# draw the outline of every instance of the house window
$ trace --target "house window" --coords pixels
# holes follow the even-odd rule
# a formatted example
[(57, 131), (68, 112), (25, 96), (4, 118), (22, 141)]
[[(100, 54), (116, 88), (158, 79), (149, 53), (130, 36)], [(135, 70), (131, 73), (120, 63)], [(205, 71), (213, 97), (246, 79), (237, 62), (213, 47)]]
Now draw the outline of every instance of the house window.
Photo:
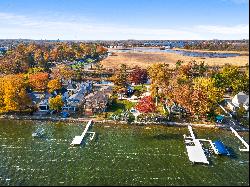
[(42, 110), (48, 110), (48, 107), (45, 105), (41, 106), (39, 106), (39, 109)]

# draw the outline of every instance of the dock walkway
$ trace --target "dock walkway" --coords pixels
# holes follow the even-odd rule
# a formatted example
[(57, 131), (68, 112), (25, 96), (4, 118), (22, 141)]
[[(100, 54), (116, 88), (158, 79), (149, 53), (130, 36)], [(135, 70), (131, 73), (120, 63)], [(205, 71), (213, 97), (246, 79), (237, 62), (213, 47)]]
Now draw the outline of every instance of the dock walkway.
[(208, 161), (201, 144), (199, 139), (196, 139), (191, 126), (189, 124), (188, 129), (189, 131), (191, 136), (189, 137), (188, 138), (185, 134), (184, 136), (186, 147), (187, 152), (188, 154), (189, 160), (193, 163), (202, 163), (209, 164), (209, 161)]
[(186, 147), (189, 159), (192, 163), (202, 163), (209, 164), (209, 161), (208, 161), (206, 156), (204, 152), (201, 144), (199, 140), (194, 139), (193, 141), (192, 141), (194, 145), (190, 145), (186, 144)]
[[(86, 133), (90, 133), (94, 134), (94, 132), (87, 132), (90, 127), (92, 123), (92, 119), (91, 121), (90, 119), (86, 126), (81, 136), (75, 136), (75, 137), (70, 145), (80, 145), (82, 141), (86, 134)], [(92, 138), (90, 139), (93, 139), (93, 135)]]
[(240, 152), (241, 151), (249, 152), (249, 146), (247, 142), (240, 136), (239, 135), (237, 132), (238, 131), (235, 131), (231, 126), (230, 128), (233, 133), (234, 133), (236, 137), (238, 137), (239, 140), (243, 143), (246, 148), (244, 149), (239, 148)]

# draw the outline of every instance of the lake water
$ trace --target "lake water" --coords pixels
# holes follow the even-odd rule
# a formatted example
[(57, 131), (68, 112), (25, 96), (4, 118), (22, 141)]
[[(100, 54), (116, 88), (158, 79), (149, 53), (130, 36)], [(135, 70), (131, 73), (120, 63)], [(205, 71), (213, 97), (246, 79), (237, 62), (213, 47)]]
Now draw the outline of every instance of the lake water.
[(112, 51), (121, 52), (155, 52), (173, 53), (179, 54), (185, 56), (198, 57), (202, 57), (207, 58), (205, 57), (214, 58), (220, 58), (233, 57), (240, 56), (240, 54), (234, 53), (224, 53), (206, 52), (197, 52), (189, 51), (179, 50), (169, 49), (161, 50), (158, 48), (130, 48), (132, 49), (115, 50)]
[[(198, 138), (214, 139), (220, 139), (229, 147), (233, 156), (229, 157), (225, 156), (217, 156), (213, 154), (209, 156), (210, 165), (205, 165), (197, 164), (193, 165), (189, 162), (184, 144), (183, 134), (188, 134), (188, 129), (175, 127), (153, 126), (109, 125), (94, 124), (92, 130), (96, 132), (95, 138), (90, 142), (87, 140), (83, 145), (76, 147), (71, 147), (70, 144), (75, 135), (81, 135), (86, 124), (70, 123), (72, 124), (32, 121), (34, 122), (9, 120), (0, 120), (0, 185), (184, 185), (249, 185), (249, 153), (239, 151), (239, 147), (242, 146), (239, 140), (229, 131), (201, 129), (193, 128)], [(45, 128), (46, 135), (41, 138), (35, 138), (30, 135), (39, 127)], [(248, 143), (248, 132), (240, 133)]]

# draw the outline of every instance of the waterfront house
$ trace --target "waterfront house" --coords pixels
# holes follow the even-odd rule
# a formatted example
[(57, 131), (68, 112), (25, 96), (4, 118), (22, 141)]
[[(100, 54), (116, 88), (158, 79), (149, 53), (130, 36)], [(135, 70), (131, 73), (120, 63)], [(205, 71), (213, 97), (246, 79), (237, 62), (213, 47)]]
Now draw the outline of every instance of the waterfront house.
[(46, 92), (32, 92), (30, 93), (29, 94), (29, 95), (32, 101), (33, 105), (35, 105), (37, 107), (38, 111), (44, 112), (48, 112), (49, 110), (49, 103), (48, 101), (49, 99), (52, 95), (50, 93)]
[(43, 99), (45, 100), (41, 100), (38, 104), (38, 111), (45, 112), (49, 112), (49, 103), (48, 99)]
[(76, 93), (72, 95), (66, 100), (65, 104), (62, 109), (63, 110), (73, 111), (75, 112), (79, 107), (80, 106), (83, 104), (84, 100), (84, 94), (77, 92), (79, 93)]
[[(67, 93), (66, 91), (63, 95), (63, 99), (65, 104), (62, 109), (63, 110), (72, 111), (74, 112), (79, 109), (80, 106), (85, 102), (85, 98), (84, 98), (86, 94), (90, 93), (92, 90), (92, 82), (90, 81), (78, 83), (75, 83), (75, 84), (71, 81), (67, 87)], [(76, 86), (73, 86), (74, 85)]]
[(242, 104), (246, 111), (247, 110), (248, 112), (249, 106), (249, 95), (246, 94), (242, 92), (240, 92), (234, 96), (232, 100), (228, 100), (227, 102), (229, 107), (232, 111), (234, 111), (237, 109), (235, 108), (239, 108), (241, 104)]
[(67, 91), (70, 95), (76, 93), (77, 92), (77, 88), (76, 84), (75, 84), (71, 81), (69, 81), (66, 87)]
[(246, 94), (242, 92), (240, 92), (234, 96), (231, 100), (227, 100), (227, 104), (230, 110), (234, 112), (236, 111), (236, 109), (240, 107), (241, 104), (247, 112), (247, 114), (248, 112), (247, 117), (249, 117), (249, 95)]
[(96, 113), (98, 113), (105, 112), (109, 103), (109, 99), (112, 93), (112, 89), (109, 87), (105, 87), (107, 88), (103, 88), (99, 91), (97, 91), (93, 93), (91, 93), (85, 97), (84, 112), (85, 115), (92, 115)]

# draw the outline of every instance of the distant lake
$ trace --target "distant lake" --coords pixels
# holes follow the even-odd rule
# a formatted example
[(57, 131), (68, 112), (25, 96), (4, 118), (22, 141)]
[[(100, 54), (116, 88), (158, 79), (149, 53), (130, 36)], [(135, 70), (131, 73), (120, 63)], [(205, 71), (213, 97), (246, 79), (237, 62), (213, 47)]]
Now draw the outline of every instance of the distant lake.
[(205, 52), (189, 51), (179, 50), (169, 49), (161, 50), (158, 48), (130, 48), (126, 49), (115, 49), (111, 51), (118, 52), (157, 52), (174, 53), (179, 54), (185, 56), (198, 57), (202, 57), (207, 58), (205, 57), (212, 58), (222, 58), (233, 57), (240, 56), (240, 54), (234, 53), (223, 53), (209, 52)]
[[(126, 125), (94, 124), (91, 131), (96, 132), (96, 137), (90, 142), (88, 138), (81, 146), (71, 147), (70, 144), (76, 135), (81, 135), (86, 124), (84, 123), (66, 123), (8, 120), (0, 120), (0, 186), (4, 186), (9, 185), (14, 186), (28, 186), (35, 185), (39, 186), (50, 185), (50, 186), (67, 185), (131, 185), (156, 185), (169, 186), (173, 185), (182, 186), (203, 185), (216, 186), (224, 185), (249, 186), (249, 152), (239, 152), (239, 147), (242, 147), (241, 142), (234, 136), (232, 132), (223, 130), (194, 128), (194, 132), (198, 138), (202, 138), (214, 140), (221, 139), (233, 155), (232, 157), (220, 156), (212, 154), (207, 156), (212, 165), (206, 165), (198, 164), (192, 165), (189, 161), (184, 143), (183, 134), (189, 135), (187, 128), (156, 126), (138, 126)], [(35, 138), (30, 135), (38, 128), (43, 128), (45, 131), (45, 136), (40, 138)], [(239, 134), (248, 142), (249, 138), (249, 132), (243, 132)]]

